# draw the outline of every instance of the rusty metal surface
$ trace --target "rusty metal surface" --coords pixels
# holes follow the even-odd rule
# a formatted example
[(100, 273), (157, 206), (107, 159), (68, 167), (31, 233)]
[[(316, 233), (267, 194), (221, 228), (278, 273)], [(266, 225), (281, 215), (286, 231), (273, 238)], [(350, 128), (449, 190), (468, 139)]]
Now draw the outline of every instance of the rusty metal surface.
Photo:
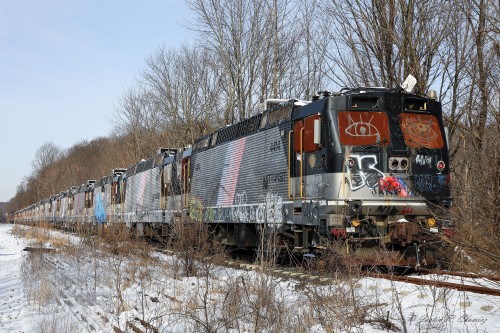
[(488, 295), (500, 296), (500, 289), (489, 288), (485, 287), (463, 284), (447, 282), (446, 281), (428, 280), (414, 277), (393, 275), (389, 274), (380, 274), (370, 273), (366, 275), (377, 278), (382, 278), (394, 281), (409, 283), (417, 285), (426, 285), (454, 289), (460, 291), (465, 291)]

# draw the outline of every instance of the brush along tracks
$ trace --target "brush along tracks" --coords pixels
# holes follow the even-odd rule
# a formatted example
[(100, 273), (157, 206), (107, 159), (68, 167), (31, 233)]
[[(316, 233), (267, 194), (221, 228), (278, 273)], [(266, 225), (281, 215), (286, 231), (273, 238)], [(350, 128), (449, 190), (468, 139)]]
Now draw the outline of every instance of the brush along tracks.
[[(378, 273), (372, 272), (360, 272), (360, 277), (370, 277), (408, 283), (418, 285), (424, 285), (452, 289), (464, 292), (469, 292), (488, 295), (500, 296), (500, 289), (488, 287), (484, 285), (495, 285), (499, 286), (500, 277), (490, 276), (482, 276), (476, 274), (437, 270), (422, 269), (420, 273), (428, 274), (434, 274), (438, 276), (451, 276), (465, 278), (469, 280), (468, 284), (463, 281), (459, 283), (442, 280), (432, 279), (426, 279), (422, 277), (415, 277), (403, 275)], [(318, 272), (311, 273), (288, 269), (271, 269), (267, 268), (265, 269), (255, 264), (241, 263), (233, 261), (226, 261), (226, 265), (236, 268), (248, 270), (261, 270), (286, 279), (291, 278), (306, 281), (310, 281), (310, 283), (328, 284), (334, 280), (331, 275)]]

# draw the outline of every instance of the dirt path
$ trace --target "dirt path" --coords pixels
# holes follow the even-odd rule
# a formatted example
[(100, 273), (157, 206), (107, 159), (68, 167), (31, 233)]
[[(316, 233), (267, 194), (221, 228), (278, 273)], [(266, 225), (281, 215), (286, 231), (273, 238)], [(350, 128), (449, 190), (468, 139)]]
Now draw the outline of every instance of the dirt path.
[(0, 332), (28, 332), (33, 330), (32, 325), (27, 308), (26, 300), (24, 294), (21, 276), (21, 264), (26, 253), (22, 250), (26, 244), (24, 239), (19, 238), (11, 234), (12, 225), (4, 224), (0, 224)]

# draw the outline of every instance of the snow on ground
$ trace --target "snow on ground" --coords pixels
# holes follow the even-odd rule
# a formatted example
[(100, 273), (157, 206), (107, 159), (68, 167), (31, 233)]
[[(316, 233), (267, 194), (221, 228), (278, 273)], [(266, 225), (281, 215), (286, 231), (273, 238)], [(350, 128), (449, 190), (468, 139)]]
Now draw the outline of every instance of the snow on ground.
[[(392, 331), (413, 332), (500, 332), (500, 297), (370, 278), (353, 278), (349, 280), (332, 280), (327, 283), (312, 283), (308, 280), (276, 277), (259, 272), (236, 269), (204, 263), (197, 263), (197, 277), (185, 277), (183, 273), (184, 261), (180, 258), (155, 252), (144, 252), (140, 249), (128, 249), (125, 257), (118, 253), (101, 251), (92, 241), (61, 234), (64, 239), (50, 240), (57, 243), (73, 244), (49, 253), (23, 251), (32, 241), (12, 234), (13, 225), (0, 224), (0, 332), (115, 332), (117, 328), (124, 332), (282, 332), (362, 332), (372, 333)], [(438, 279), (446, 279), (469, 284), (478, 280), (441, 276)], [(489, 287), (498, 288), (498, 284), (480, 280)]]
[(23, 332), (32, 331), (30, 325), (30, 316), (27, 307), (27, 302), (24, 295), (21, 272), (21, 265), (25, 256), (23, 249), (25, 245), (25, 241), (10, 235), (11, 225), (0, 224), (0, 332)]

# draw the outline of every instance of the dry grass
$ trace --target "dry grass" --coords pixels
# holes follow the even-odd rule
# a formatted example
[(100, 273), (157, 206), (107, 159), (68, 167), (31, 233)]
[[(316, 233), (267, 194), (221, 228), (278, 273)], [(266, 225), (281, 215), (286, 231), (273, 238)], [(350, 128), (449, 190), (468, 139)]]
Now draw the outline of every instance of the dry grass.
[(56, 249), (60, 249), (66, 247), (70, 245), (68, 238), (63, 235), (64, 234), (59, 234), (53, 231), (48, 223), (41, 223), (38, 227), (30, 227), (22, 225), (14, 225), (12, 229), (13, 234), (24, 238), (30, 240), (30, 245), (38, 247), (42, 247), (50, 244), (50, 246)]
[[(403, 296), (394, 285), (388, 291), (380, 289), (380, 294), (373, 296), (377, 289), (376, 285), (363, 291), (360, 268), (356, 261), (334, 246), (327, 250), (320, 260), (310, 266), (319, 269), (332, 278), (326, 283), (315, 284), (273, 277), (263, 271), (233, 271), (228, 274), (219, 274), (226, 269), (213, 263), (214, 253), (210, 236), (204, 229), (195, 229), (192, 224), (184, 224), (172, 233), (178, 238), (171, 241), (177, 246), (181, 254), (165, 260), (159, 255), (152, 255), (152, 247), (144, 242), (133, 240), (129, 231), (123, 227), (109, 228), (103, 232), (101, 237), (86, 237), (75, 246), (68, 246), (54, 254), (30, 254), (24, 268), (27, 289), (30, 299), (41, 308), (51, 303), (64, 286), (58, 286), (60, 276), (43, 260), (44, 256), (57, 255), (59, 262), (65, 262), (71, 269), (71, 285), (78, 285), (81, 301), (92, 303), (98, 302), (111, 324), (126, 330), (128, 321), (123, 318), (124, 311), (130, 311), (160, 331), (177, 324), (182, 325), (187, 331), (208, 332), (311, 332), (311, 327), (318, 327), (327, 332), (360, 331), (368, 324), (387, 331), (406, 331), (409, 323), (404, 310)], [(444, 307), (439, 302), (443, 295), (436, 294), (432, 310), (439, 311)], [(34, 235), (34, 231), (21, 227), (16, 232)], [(194, 245), (188, 246), (179, 242), (185, 240), (194, 239)], [(50, 333), (53, 322), (45, 322), (46, 331)], [(392, 308), (387, 306), (387, 295), (392, 295)], [(195, 269), (186, 274), (186, 269), (192, 264)], [(186, 284), (186, 279), (192, 283)]]

